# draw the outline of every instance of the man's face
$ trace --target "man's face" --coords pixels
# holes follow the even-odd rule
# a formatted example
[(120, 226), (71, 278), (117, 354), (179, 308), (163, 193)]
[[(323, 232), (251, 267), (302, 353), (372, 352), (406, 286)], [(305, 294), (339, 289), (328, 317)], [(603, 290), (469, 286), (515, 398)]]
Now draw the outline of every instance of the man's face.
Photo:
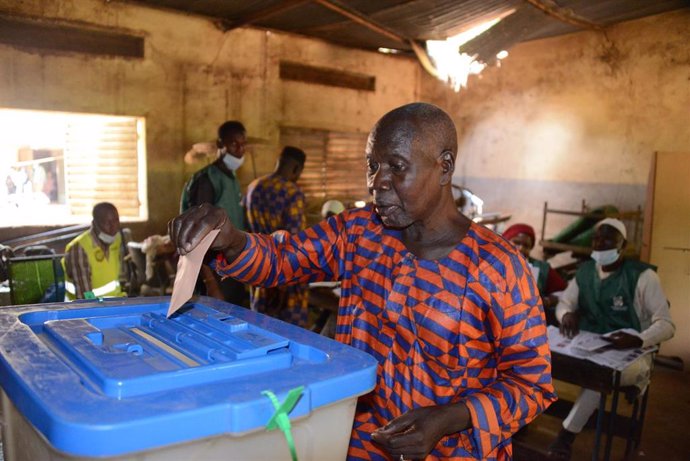
[(611, 226), (607, 225), (602, 225), (595, 230), (592, 242), (592, 249), (596, 251), (603, 251), (617, 248), (622, 249), (624, 240), (623, 237), (618, 230)]
[(418, 128), (403, 119), (378, 125), (370, 135), (366, 151), (367, 173), (367, 185), (377, 212), (386, 226), (401, 229), (423, 220), (433, 212), (434, 206), (440, 202), (440, 164), (438, 158), (442, 152), (430, 152), (430, 143), (425, 141)]
[(530, 235), (523, 233), (519, 233), (510, 239), (510, 242), (522, 253), (525, 258), (529, 257), (529, 256), (534, 244)]
[(246, 147), (247, 143), (246, 136), (242, 134), (234, 135), (227, 136), (222, 139), (222, 145), (227, 151), (227, 153), (237, 158), (242, 158), (245, 152)]
[(118, 212), (113, 210), (114, 211), (108, 211), (99, 216), (97, 220), (95, 220), (96, 225), (99, 230), (109, 235), (116, 235), (120, 229), (120, 225)]

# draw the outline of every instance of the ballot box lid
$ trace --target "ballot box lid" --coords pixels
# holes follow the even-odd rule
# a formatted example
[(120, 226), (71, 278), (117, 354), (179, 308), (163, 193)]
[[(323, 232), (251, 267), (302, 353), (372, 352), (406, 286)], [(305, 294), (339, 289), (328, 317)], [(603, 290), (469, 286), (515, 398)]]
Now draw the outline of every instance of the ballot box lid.
[(366, 393), (375, 386), (376, 362), (369, 354), (300, 328), (240, 307), (209, 298), (195, 298), (170, 318), (166, 318), (169, 297), (92, 302), (31, 305), (0, 309), (0, 384), (15, 406), (56, 450), (80, 456), (110, 456), (225, 434), (240, 434), (264, 428), (275, 412), (272, 401), (263, 391), (271, 391), (281, 403), (290, 390), (303, 386), (302, 395), (288, 417), (293, 419), (308, 415), (323, 406)]

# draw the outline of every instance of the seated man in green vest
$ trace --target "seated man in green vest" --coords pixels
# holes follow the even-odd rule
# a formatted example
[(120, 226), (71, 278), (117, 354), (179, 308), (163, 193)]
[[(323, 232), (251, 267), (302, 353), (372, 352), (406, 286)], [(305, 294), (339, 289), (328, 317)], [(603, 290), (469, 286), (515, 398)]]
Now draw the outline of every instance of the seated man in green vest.
[[(618, 332), (609, 337), (614, 347), (621, 349), (645, 347), (658, 344), (674, 336), (675, 328), (669, 312), (669, 305), (654, 266), (641, 262), (624, 259), (621, 253), (626, 243), (626, 228), (620, 220), (607, 218), (596, 224), (592, 245), (592, 261), (582, 264), (560, 299), (556, 313), (561, 325), (561, 333), (572, 338), (581, 330), (604, 334), (624, 328), (633, 329), (637, 334)], [(600, 397), (598, 392), (583, 388), (568, 416), (563, 423), (563, 428), (554, 442), (550, 445), (548, 454), (550, 459), (561, 460), (570, 460), (572, 442), (598, 406)], [(651, 355), (645, 355), (624, 370), (621, 377), (621, 385), (626, 386), (636, 385), (642, 392), (648, 384), (652, 359)]]
[(65, 255), (62, 262), (65, 273), (65, 286), (66, 296), (68, 300), (98, 297), (126, 296), (120, 287), (119, 278), (121, 263), (121, 240), (119, 216), (117, 209), (112, 203), (102, 202), (94, 206), (92, 213), (93, 221), (90, 229), (79, 235), (66, 246)]
[[(245, 212), (242, 202), (242, 194), (236, 172), (244, 163), (247, 140), (245, 127), (240, 121), (225, 121), (218, 129), (216, 144), (218, 149), (218, 157), (216, 161), (196, 172), (186, 184), (182, 192), (180, 211), (183, 212), (192, 207), (206, 203), (223, 208), (227, 214), (234, 227), (241, 230), (246, 230)], [(197, 288), (204, 294), (218, 298), (237, 305), (248, 306), (249, 302), (249, 295), (244, 285), (231, 278), (222, 279), (205, 263), (200, 271), (200, 278), (203, 284), (198, 283)]]

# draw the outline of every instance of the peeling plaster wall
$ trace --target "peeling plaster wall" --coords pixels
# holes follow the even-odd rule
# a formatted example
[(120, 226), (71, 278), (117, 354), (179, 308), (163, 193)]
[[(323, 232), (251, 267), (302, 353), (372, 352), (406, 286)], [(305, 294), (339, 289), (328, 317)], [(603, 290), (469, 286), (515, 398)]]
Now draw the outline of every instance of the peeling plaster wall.
[[(512, 222), (529, 222), (540, 232), (543, 204), (547, 200), (550, 208), (579, 210), (583, 198), (591, 205), (613, 204), (624, 210), (644, 206), (647, 180), (653, 151), (690, 151), (690, 10), (686, 9), (613, 26), (606, 33), (584, 32), (521, 44), (513, 48), (501, 66), (487, 69), (478, 77), (471, 78), (467, 88), (456, 95), (428, 76), (423, 79), (421, 94), (423, 99), (439, 104), (451, 113), (459, 127), (460, 155), (455, 179), (486, 200), (485, 211), (501, 211), (512, 215)], [(548, 216), (546, 237), (552, 236), (573, 219), (569, 217)]]
[[(208, 19), (142, 7), (116, 1), (84, 0), (0, 0), (0, 14), (111, 28), (145, 37), (145, 59), (108, 58), (66, 53), (58, 54), (0, 45), (0, 107), (145, 116), (147, 127), (147, 150), (149, 222), (131, 225), (138, 240), (152, 233), (165, 233), (167, 221), (177, 214), (181, 188), (188, 177), (203, 165), (189, 166), (182, 162), (183, 154), (196, 142), (214, 140), (217, 125), (228, 119), (239, 119), (246, 125), (249, 135), (265, 139), (268, 143), (253, 147), (254, 162), (247, 161), (238, 174), (244, 186), (253, 178), (253, 162), (259, 175), (272, 171), (279, 148), (280, 125), (367, 132), (378, 118), (392, 108), (416, 100), (419, 88), (420, 72), (415, 60), (349, 49), (306, 38), (251, 29), (238, 29), (223, 34)], [(376, 76), (376, 92), (368, 92), (279, 80), (279, 64), (283, 60)], [(26, 234), (30, 228), (2, 229), (3, 238)]]

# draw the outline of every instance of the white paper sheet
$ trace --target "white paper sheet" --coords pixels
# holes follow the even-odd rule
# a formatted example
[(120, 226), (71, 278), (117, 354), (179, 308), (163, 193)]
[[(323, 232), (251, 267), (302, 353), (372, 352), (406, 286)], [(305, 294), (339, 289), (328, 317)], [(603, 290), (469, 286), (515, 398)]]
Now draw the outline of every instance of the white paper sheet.
[[(645, 348), (624, 349), (604, 348), (597, 348), (591, 349), (600, 341), (604, 341), (609, 347), (611, 343), (601, 339), (601, 335), (585, 331), (580, 331), (578, 335), (571, 339), (564, 336), (560, 333), (559, 328), (552, 325), (547, 328), (549, 345), (552, 351), (573, 357), (588, 360), (601, 365), (621, 371), (641, 357), (657, 350), (658, 346), (652, 346)], [(577, 345), (582, 344), (591, 350), (583, 349)]]

